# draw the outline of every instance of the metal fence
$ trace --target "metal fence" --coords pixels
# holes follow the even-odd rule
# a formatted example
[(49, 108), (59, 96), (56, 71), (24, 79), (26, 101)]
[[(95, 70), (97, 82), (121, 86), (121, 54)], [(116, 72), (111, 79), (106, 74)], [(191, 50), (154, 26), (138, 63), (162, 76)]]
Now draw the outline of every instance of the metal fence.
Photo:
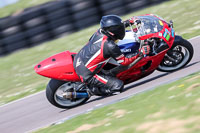
[(4, 18), (0, 18), (0, 55), (5, 55), (14, 51), (18, 49), (24, 48), (28, 48), (49, 40), (60, 37), (60, 36), (72, 33), (72, 32), (77, 31), (100, 22), (101, 16), (109, 14), (123, 15), (147, 6), (160, 2), (165, 0), (59, 0), (50, 2), (37, 6), (25, 9), (25, 10), (18, 14), (13, 16), (9, 16)]

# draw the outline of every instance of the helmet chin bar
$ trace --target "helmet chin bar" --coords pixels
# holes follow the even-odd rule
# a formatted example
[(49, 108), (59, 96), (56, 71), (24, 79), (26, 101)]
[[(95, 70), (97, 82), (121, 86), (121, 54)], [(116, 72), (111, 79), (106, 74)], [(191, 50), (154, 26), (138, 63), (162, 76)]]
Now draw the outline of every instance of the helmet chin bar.
[(114, 41), (119, 39), (115, 38), (113, 33), (112, 33), (113, 35), (110, 34), (111, 32), (108, 32), (103, 29), (101, 29), (101, 32), (105, 35), (112, 39)]

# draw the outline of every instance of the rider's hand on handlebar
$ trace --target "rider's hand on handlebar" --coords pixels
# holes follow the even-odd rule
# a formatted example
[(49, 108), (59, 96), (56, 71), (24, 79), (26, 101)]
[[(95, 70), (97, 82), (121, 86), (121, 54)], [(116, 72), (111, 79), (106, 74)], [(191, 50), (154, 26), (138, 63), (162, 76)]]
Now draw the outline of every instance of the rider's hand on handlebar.
[(130, 25), (134, 25), (132, 24), (136, 25), (141, 24), (141, 20), (137, 19), (136, 19), (133, 17), (129, 19), (124, 21), (125, 26), (128, 27)]
[(123, 22), (126, 28), (127, 27), (130, 25), (131, 25), (133, 24), (129, 21), (131, 20), (126, 20)]
[(150, 52), (150, 46), (148, 45), (144, 45), (146, 46), (142, 46), (142, 48), (140, 50), (140, 54), (144, 55), (148, 55)]
[(136, 25), (137, 25), (141, 24), (141, 20), (138, 19), (133, 17), (129, 19), (130, 23)]
[(141, 20), (137, 19), (134, 21), (134, 25), (138, 25), (141, 24)]

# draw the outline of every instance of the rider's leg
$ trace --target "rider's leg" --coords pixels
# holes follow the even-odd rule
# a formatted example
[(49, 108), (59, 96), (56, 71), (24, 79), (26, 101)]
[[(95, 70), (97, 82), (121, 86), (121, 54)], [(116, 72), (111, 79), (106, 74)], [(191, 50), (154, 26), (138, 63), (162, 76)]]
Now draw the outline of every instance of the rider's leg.
[(89, 83), (92, 87), (93, 86), (91, 91), (98, 93), (101, 93), (101, 95), (109, 95), (113, 93), (114, 92), (122, 92), (123, 90), (124, 85), (123, 81), (120, 80), (114, 77), (109, 76), (101, 74), (97, 74), (93, 76), (88, 82), (88, 85)]

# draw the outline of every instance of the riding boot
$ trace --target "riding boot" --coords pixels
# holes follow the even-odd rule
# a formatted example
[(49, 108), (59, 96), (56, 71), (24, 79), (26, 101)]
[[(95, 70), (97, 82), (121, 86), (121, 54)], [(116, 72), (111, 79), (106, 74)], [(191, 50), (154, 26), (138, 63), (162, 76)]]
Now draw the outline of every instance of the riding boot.
[(108, 96), (112, 94), (112, 92), (108, 89), (101, 88), (97, 87), (92, 87), (90, 90), (90, 93), (91, 91), (92, 95), (101, 96)]
[(102, 96), (101, 95), (101, 93), (98, 87), (91, 87), (90, 91), (92, 95)]

